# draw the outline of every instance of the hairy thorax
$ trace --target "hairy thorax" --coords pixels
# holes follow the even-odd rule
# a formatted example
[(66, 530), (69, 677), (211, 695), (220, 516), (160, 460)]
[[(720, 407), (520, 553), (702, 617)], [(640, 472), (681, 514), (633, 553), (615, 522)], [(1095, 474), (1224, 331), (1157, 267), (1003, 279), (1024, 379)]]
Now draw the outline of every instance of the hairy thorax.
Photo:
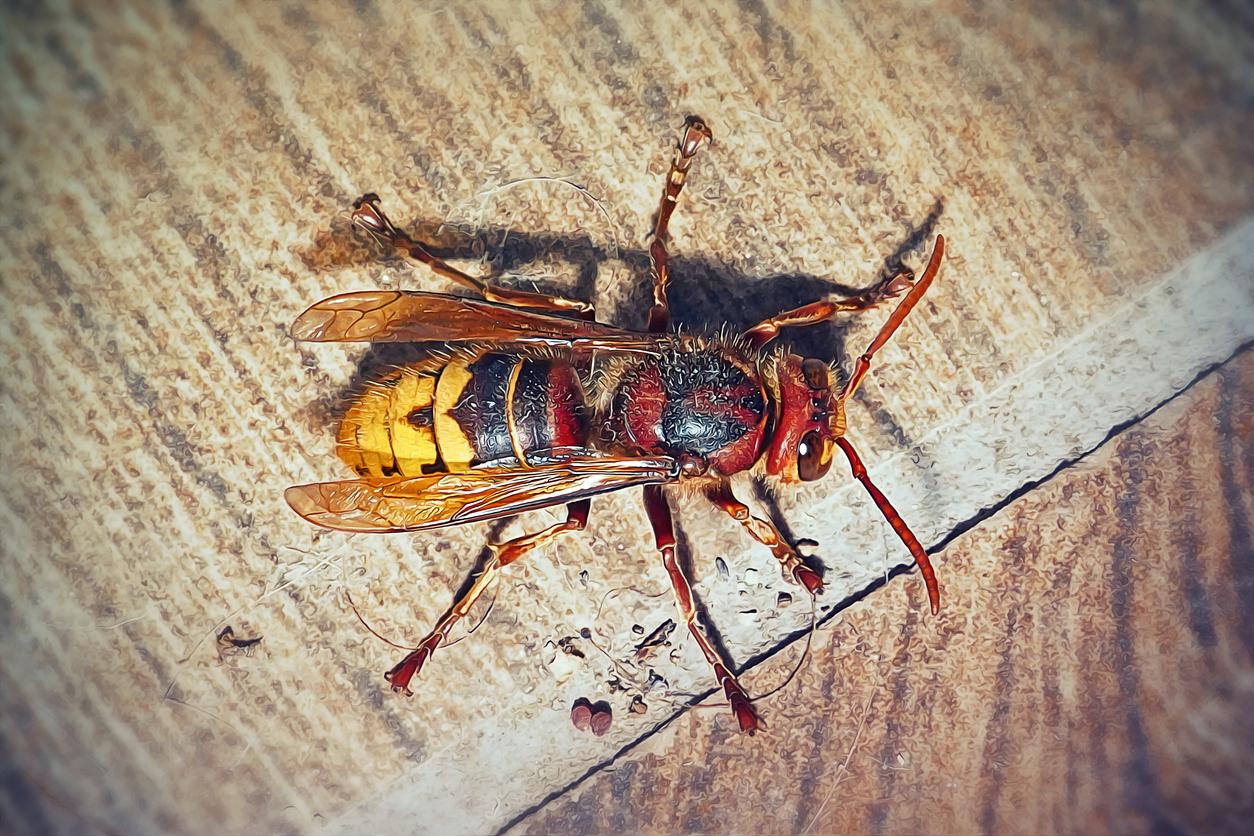
[(640, 355), (612, 369), (600, 385), (604, 393), (599, 442), (607, 448), (640, 455), (666, 455), (704, 463), (712, 473), (726, 475), (751, 468), (762, 450), (768, 413), (766, 394), (756, 364), (731, 343), (714, 339), (676, 337), (658, 355)]

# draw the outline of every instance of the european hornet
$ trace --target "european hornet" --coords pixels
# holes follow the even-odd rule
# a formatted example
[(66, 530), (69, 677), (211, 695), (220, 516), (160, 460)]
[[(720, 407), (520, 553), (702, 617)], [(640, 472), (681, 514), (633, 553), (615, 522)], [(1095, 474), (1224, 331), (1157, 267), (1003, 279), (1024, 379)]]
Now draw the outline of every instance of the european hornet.
[[(742, 731), (753, 733), (761, 723), (750, 699), (699, 622), (689, 581), (678, 563), (666, 485), (686, 484), (743, 525), (748, 534), (771, 550), (787, 579), (817, 595), (823, 581), (771, 522), (754, 516), (733, 493), (729, 476), (752, 469), (786, 483), (817, 480), (828, 472), (836, 446), (913, 556), (924, 578), (934, 614), (939, 608), (939, 586), (925, 551), (886, 497), (876, 488), (846, 435), (846, 405), (869, 370), (873, 356), (885, 345), (931, 285), (943, 260), (944, 240), (939, 234), (921, 279), (907, 269), (852, 298), (820, 300), (770, 317), (738, 335), (676, 333), (670, 329), (668, 227), (694, 158), (712, 134), (702, 119), (687, 119), (667, 174), (649, 248), (654, 297), (643, 332), (596, 322), (592, 304), (552, 295), (494, 287), (441, 261), (389, 220), (374, 194), (356, 201), (352, 221), (393, 253), (470, 289), (479, 299), (419, 291), (362, 290), (322, 300), (301, 314), (290, 330), (296, 340), (443, 343), (446, 351), (373, 379), (347, 411), (338, 433), (338, 454), (360, 478), (290, 487), (285, 499), (306, 521), (351, 533), (416, 531), (489, 520), (565, 503), (568, 518), (543, 530), (490, 546), (491, 557), (472, 585), (413, 651), (385, 675), (394, 690), (412, 694), (408, 684), (504, 568), (539, 546), (586, 526), (592, 496), (638, 486), (683, 620), (714, 671)], [(896, 296), (901, 300), (841, 386), (827, 363), (768, 346), (785, 327), (815, 325), (843, 312), (863, 311)]]

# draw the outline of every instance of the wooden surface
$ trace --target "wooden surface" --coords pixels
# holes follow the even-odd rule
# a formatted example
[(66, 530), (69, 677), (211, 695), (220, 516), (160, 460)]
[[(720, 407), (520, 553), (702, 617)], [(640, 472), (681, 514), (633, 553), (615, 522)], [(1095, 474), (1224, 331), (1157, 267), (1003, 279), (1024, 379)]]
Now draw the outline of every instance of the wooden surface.
[[(1197, 3), (1049, 4), (1016, 12), (974, 3), (708, 6), (698, 10), (594, 4), (545, 8), (188, 2), (169, 7), (13, 4), (0, 11), (0, 162), (4, 476), (0, 491), (0, 723), (3, 830), (35, 832), (470, 832), (629, 820), (656, 829), (765, 828), (1016, 829), (1016, 814), (1058, 829), (1148, 830), (1170, 814), (1219, 827), (1248, 808), (1247, 767), (1209, 809), (1178, 802), (1182, 788), (1209, 800), (1195, 747), (1249, 733), (1222, 704), (1196, 714), (1185, 749), (1166, 748), (1160, 723), (1180, 717), (1150, 673), (1198, 664), (1230, 696), (1249, 692), (1239, 648), (1251, 611), (1244, 585), (1223, 597), (1222, 563), (1249, 570), (1249, 480), (1219, 478), (1248, 460), (1248, 373), (1225, 366), (1225, 385), (1188, 383), (1254, 339), (1254, 123), (1249, 12)], [(512, 568), (483, 627), (436, 658), (410, 702), (389, 694), (381, 677), (397, 654), (364, 631), (345, 602), (347, 590), (377, 630), (404, 643), (418, 638), (481, 559), (484, 541), (545, 526), (553, 515), (413, 537), (352, 537), (313, 530), (282, 504), (286, 485), (344, 475), (331, 453), (337, 402), (368, 355), (359, 347), (295, 346), (285, 328), (309, 301), (364, 286), (450, 288), (384, 260), (345, 223), (350, 200), (366, 190), (464, 266), (593, 298), (605, 319), (638, 326), (647, 300), (646, 234), (676, 129), (690, 111), (710, 121), (717, 141), (698, 162), (674, 223), (673, 300), (684, 324), (747, 323), (843, 286), (870, 284), (893, 256), (917, 265), (934, 233), (944, 231), (953, 251), (939, 281), (858, 394), (849, 429), (878, 481), (929, 547), (944, 543), (942, 616), (924, 615), (916, 576), (880, 583), (907, 555), (844, 473), (791, 493), (741, 486), (795, 536), (816, 538), (828, 583), (811, 671), (765, 710), (770, 736), (735, 738), (725, 712), (688, 709), (712, 684), (697, 648), (679, 639), (648, 664), (669, 683), (638, 717), (609, 683), (640, 637), (674, 614), (634, 495), (597, 500), (588, 533)], [(759, 692), (798, 646), (759, 661), (809, 625), (809, 609), (731, 522), (687, 505), (679, 520), (699, 592), (725, 646)], [(1221, 505), (1203, 517), (1157, 447), (1084, 455), (1161, 404), (1203, 396), (1233, 401), (1229, 426), (1183, 426), (1198, 452), (1197, 490)], [(1071, 542), (1049, 490), (1092, 490), (1090, 460), (1110, 469), (1100, 495), (1141, 508)], [(1193, 631), (1153, 641), (1130, 631), (1183, 624), (1179, 610), (1151, 618), (1148, 602), (1173, 599), (1193, 574), (1213, 602), (1209, 648)], [(796, 346), (827, 358), (859, 353), (882, 319), (872, 314), (796, 337)], [(1091, 776), (1120, 775), (1114, 789), (1066, 783), (1057, 744), (1041, 737), (1067, 722), (1065, 741), (1092, 741)], [(604, 739), (575, 733), (567, 712), (576, 697), (612, 700), (616, 725)], [(647, 776), (692, 774), (627, 810), (596, 798)], [(213, 636), (224, 626), (265, 639), (252, 655), (220, 653)], [(1037, 598), (994, 596), (1021, 563)], [(1153, 785), (1160, 807), (1121, 819), (1140, 787)], [(782, 820), (727, 800), (749, 785)], [(556, 648), (586, 627), (613, 661), (577, 638), (582, 660)], [(561, 796), (593, 770), (580, 815)], [(1080, 683), (1051, 698), (1046, 670)], [(1067, 630), (1068, 644), (1038, 632), (1050, 617)], [(1195, 550), (1197, 573), (1170, 560)], [(869, 589), (856, 611), (832, 614)]]

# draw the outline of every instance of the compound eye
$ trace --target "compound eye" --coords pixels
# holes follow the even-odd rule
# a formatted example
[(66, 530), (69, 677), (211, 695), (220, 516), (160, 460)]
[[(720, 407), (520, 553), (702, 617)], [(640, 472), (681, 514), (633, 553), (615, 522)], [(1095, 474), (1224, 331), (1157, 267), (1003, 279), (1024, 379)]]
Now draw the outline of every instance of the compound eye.
[(831, 384), (830, 369), (828, 365), (819, 360), (810, 358), (803, 361), (801, 366), (804, 379), (809, 387), (816, 390), (824, 390), (829, 389)]
[(798, 446), (797, 454), (798, 476), (803, 481), (814, 481), (823, 477), (829, 470), (831, 463), (830, 446), (819, 432), (813, 431), (805, 435)]

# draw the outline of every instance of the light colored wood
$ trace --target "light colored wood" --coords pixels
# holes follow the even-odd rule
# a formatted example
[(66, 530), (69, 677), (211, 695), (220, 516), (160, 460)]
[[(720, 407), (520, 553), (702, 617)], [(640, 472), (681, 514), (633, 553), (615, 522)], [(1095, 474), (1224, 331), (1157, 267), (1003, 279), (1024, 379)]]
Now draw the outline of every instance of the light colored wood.
[[(608, 686), (610, 663), (585, 645), (584, 661), (559, 653), (555, 643), (587, 626), (616, 660), (673, 612), (635, 496), (598, 499), (588, 533), (509, 568), (491, 616), (474, 637), (438, 654), (411, 702), (390, 695), (381, 677), (397, 654), (362, 630), (344, 601), (347, 589), (376, 629), (404, 643), (422, 636), (472, 570), (484, 540), (541, 528), (553, 515), (411, 537), (351, 537), (312, 530), (282, 504), (286, 485), (346, 475), (333, 455), (335, 411), (363, 350), (292, 344), (285, 328), (309, 302), (338, 291), (381, 286), (451, 288), (388, 263), (347, 225), (347, 206), (363, 190), (380, 191), (390, 212), (478, 268), (594, 298), (604, 319), (639, 326), (648, 302), (645, 239), (675, 132), (687, 111), (706, 117), (717, 141), (697, 162), (673, 225), (672, 297), (681, 322), (747, 324), (844, 283), (868, 285), (895, 249), (916, 265), (935, 231), (947, 234), (953, 257), (859, 393), (850, 428), (875, 477), (928, 545), (1147, 411), (1254, 336), (1250, 28), (1244, 16), (1186, 2), (1016, 11), (951, 3), (672, 7), (257, 4), (188, 3), (176, 7), (57, 5), (0, 10), (2, 168), (0, 402), (5, 428), (0, 538), (0, 734), (10, 766), (2, 810), (16, 831), (340, 830), (478, 832), (500, 827), (684, 707), (678, 696), (635, 718)], [(689, 505), (680, 518), (701, 594), (730, 654), (741, 664), (808, 623), (804, 606), (778, 609), (774, 562), (728, 520)], [(768, 500), (794, 535), (820, 540), (832, 607), (906, 559), (892, 535), (844, 475)], [(797, 336), (794, 344), (825, 358), (859, 352), (882, 320), (878, 313)], [(680, 642), (654, 664), (676, 692), (708, 689), (708, 670), (691, 642)], [(567, 711), (577, 696), (617, 700), (615, 729), (604, 739), (573, 733)], [(219, 656), (212, 636), (223, 624), (265, 639), (253, 655)], [(904, 615), (900, 594), (873, 593), (869, 603), (893, 632)], [(946, 599), (946, 616), (906, 622), (941, 632), (973, 602)], [(715, 740), (727, 733), (727, 716), (690, 713)], [(801, 799), (808, 794), (782, 781), (770, 797)]]

